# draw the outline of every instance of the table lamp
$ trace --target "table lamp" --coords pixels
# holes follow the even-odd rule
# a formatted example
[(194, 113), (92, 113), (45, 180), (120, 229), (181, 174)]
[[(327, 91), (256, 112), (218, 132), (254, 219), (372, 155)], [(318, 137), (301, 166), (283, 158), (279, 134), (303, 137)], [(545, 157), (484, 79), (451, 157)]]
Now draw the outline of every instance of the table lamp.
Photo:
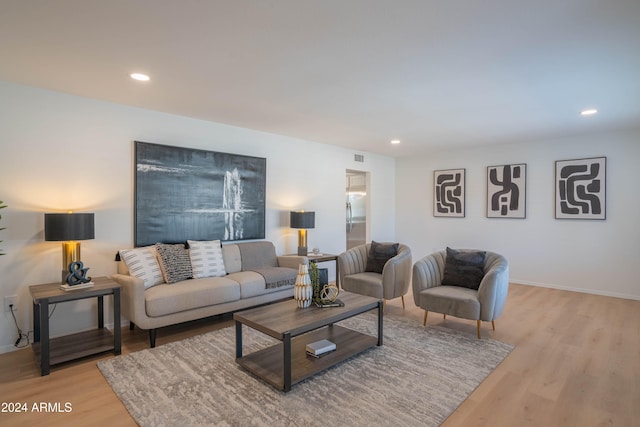
[(62, 282), (65, 282), (72, 264), (76, 262), (80, 262), (80, 250), (81, 246), (79, 241), (84, 240), (94, 239), (94, 213), (45, 213), (45, 241), (62, 241), (62, 249), (63, 253), (62, 262)]
[(315, 212), (307, 212), (302, 210), (300, 211), (290, 211), (290, 227), (293, 228), (298, 229), (298, 255), (303, 256), (307, 256), (308, 252), (307, 245), (307, 229), (314, 228), (315, 226)]

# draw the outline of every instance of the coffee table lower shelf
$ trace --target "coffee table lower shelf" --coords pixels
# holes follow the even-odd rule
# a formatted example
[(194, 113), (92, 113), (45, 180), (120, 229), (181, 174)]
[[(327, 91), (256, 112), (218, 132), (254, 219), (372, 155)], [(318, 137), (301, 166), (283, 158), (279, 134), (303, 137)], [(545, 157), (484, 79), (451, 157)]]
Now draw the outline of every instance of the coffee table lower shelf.
[[(378, 338), (368, 335), (337, 325), (330, 325), (291, 339), (291, 386), (324, 370), (342, 361), (378, 344)], [(284, 382), (283, 343), (281, 342), (275, 345), (236, 359), (237, 363), (242, 367), (278, 389), (286, 391)], [(336, 350), (317, 358), (306, 355), (306, 345), (326, 338), (336, 344)]]

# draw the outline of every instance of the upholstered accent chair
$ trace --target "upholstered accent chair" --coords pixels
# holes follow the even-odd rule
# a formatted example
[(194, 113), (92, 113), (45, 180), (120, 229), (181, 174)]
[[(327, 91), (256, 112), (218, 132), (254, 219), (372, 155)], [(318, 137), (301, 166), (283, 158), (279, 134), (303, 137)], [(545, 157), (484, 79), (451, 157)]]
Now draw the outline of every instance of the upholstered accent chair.
[[(347, 250), (338, 256), (340, 286), (347, 291), (382, 299), (386, 305), (386, 300), (390, 300), (398, 297), (402, 297), (402, 304), (404, 309), (404, 295), (409, 291), (412, 260), (410, 248), (403, 244), (397, 244), (397, 254), (387, 260), (381, 268), (381, 272), (371, 271), (370, 250), (372, 243), (367, 243)], [(387, 242), (383, 245), (392, 245)]]
[[(495, 320), (502, 314), (508, 292), (509, 276), (509, 265), (507, 259), (502, 255), (488, 251), (484, 251), (485, 255), (479, 286), (477, 290), (462, 283), (458, 285), (442, 285), (447, 259), (447, 251), (443, 250), (429, 255), (417, 261), (413, 266), (412, 285), (414, 301), (417, 306), (425, 310), (423, 325), (426, 325), (428, 313), (431, 311), (444, 314), (445, 319), (447, 315), (472, 320), (477, 320), (477, 336), (481, 338), (481, 321), (491, 321), (495, 331)], [(480, 252), (475, 250), (461, 250), (460, 253), (471, 252)]]

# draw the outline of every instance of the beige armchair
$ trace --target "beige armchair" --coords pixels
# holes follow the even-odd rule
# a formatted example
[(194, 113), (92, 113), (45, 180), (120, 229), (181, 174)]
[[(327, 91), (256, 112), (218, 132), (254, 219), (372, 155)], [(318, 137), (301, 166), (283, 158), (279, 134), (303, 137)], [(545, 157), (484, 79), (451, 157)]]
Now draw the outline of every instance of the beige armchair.
[(477, 290), (459, 286), (442, 285), (445, 267), (447, 252), (443, 250), (429, 255), (417, 261), (413, 267), (412, 285), (414, 301), (417, 306), (423, 308), (425, 312), (423, 323), (426, 327), (427, 317), (429, 311), (450, 315), (466, 319), (477, 320), (477, 334), (480, 339), (481, 321), (491, 321), (495, 331), (495, 320), (502, 314), (508, 291), (509, 277), (509, 267), (507, 259), (503, 256), (487, 250), (483, 268), (484, 275)]
[(385, 300), (401, 297), (404, 309), (404, 295), (408, 292), (410, 284), (411, 266), (412, 261), (410, 248), (402, 244), (398, 245), (397, 255), (391, 258), (385, 263), (381, 273), (367, 271), (367, 262), (371, 243), (349, 249), (338, 256), (340, 285), (344, 290)]

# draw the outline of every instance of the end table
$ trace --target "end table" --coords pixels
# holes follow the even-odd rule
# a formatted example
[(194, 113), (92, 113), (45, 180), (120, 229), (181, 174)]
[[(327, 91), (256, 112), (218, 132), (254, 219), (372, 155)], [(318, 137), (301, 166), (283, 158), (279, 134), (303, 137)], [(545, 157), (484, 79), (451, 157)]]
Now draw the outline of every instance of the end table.
[[(41, 375), (44, 376), (50, 374), (50, 366), (87, 356), (113, 350), (115, 355), (121, 354), (120, 290), (120, 284), (106, 277), (98, 277), (92, 279), (94, 287), (67, 291), (60, 289), (60, 283), (53, 283), (29, 286), (33, 302), (34, 343), (32, 347), (40, 363)], [(64, 336), (53, 339), (49, 337), (49, 305), (89, 298), (98, 298), (98, 329)], [(114, 329), (113, 334), (104, 328), (104, 303), (103, 299), (105, 295), (113, 295), (113, 305)]]

